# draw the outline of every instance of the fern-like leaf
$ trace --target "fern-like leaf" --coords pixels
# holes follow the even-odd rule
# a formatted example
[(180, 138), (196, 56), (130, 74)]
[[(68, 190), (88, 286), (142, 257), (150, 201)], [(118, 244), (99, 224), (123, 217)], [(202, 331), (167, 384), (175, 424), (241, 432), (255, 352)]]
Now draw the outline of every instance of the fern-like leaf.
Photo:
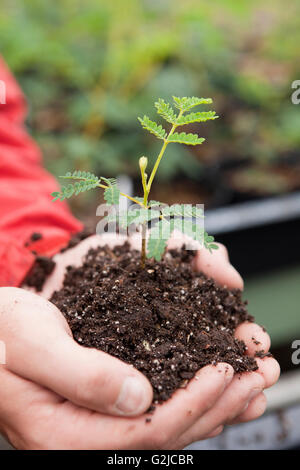
[(58, 200), (62, 201), (71, 197), (74, 193), (74, 187), (71, 183), (70, 185), (61, 187), (61, 192), (55, 192), (51, 193), (51, 196), (53, 197), (53, 201), (54, 203), (57, 199)]
[(152, 238), (150, 234), (150, 236), (147, 245), (147, 258), (151, 258), (153, 257), (156, 261), (160, 261), (164, 252), (166, 248), (167, 241), (166, 239), (162, 239)]
[(175, 205), (163, 207), (161, 211), (162, 215), (167, 217), (174, 216), (187, 217), (202, 218), (204, 217), (202, 208), (188, 204), (173, 204)]
[(177, 108), (182, 111), (185, 112), (191, 109), (196, 106), (203, 104), (209, 104), (213, 103), (211, 98), (207, 98), (187, 97), (183, 97), (181, 98), (173, 96), (174, 103), (176, 107)]
[(60, 178), (67, 179), (81, 180), (70, 184), (61, 188), (61, 192), (54, 192), (51, 194), (54, 198), (53, 201), (60, 200), (62, 201), (69, 198), (74, 194), (77, 195), (82, 192), (95, 188), (99, 185), (100, 179), (95, 175), (89, 172), (74, 171), (73, 173), (69, 172)]
[(106, 183), (110, 185), (105, 189), (104, 194), (104, 198), (107, 204), (110, 205), (117, 205), (119, 204), (120, 192), (116, 183), (114, 179), (114, 181), (106, 179)]
[(69, 198), (74, 194), (77, 195), (82, 192), (84, 192), (93, 189), (98, 186), (99, 180), (90, 180), (84, 181), (83, 179), (82, 181), (73, 183), (66, 186), (61, 187), (61, 192), (54, 192), (51, 194), (53, 198), (53, 201), (60, 200), (62, 201)]
[(197, 134), (189, 133), (187, 134), (184, 132), (179, 133), (175, 132), (168, 138), (168, 142), (171, 142), (184, 144), (189, 145), (197, 145), (202, 144), (205, 140), (204, 138), (200, 138)]
[(214, 242), (214, 237), (210, 235), (209, 236), (207, 232), (204, 232), (204, 244), (205, 248), (209, 250), (212, 253), (213, 250), (217, 250), (219, 246), (212, 242)]
[(106, 222), (117, 222), (122, 228), (126, 228), (132, 224), (139, 225), (145, 223), (147, 223), (160, 217), (160, 211), (143, 208), (133, 210), (123, 211), (119, 213), (115, 213), (109, 214), (106, 218)]
[(163, 99), (159, 98), (157, 102), (155, 102), (155, 106), (159, 115), (160, 115), (168, 122), (172, 124), (176, 123), (177, 117), (172, 107), (169, 103), (166, 103)]
[(110, 186), (118, 184), (117, 183), (117, 179), (115, 178), (109, 178), (101, 177), (100, 179), (106, 183), (106, 184)]
[(127, 221), (124, 217), (125, 223), (127, 225), (123, 225), (124, 227), (128, 226), (132, 224), (139, 225), (144, 223), (147, 222), (147, 223), (153, 219), (157, 219), (160, 215), (160, 212), (143, 208), (139, 209), (138, 209), (131, 211), (130, 209), (127, 213)]
[(215, 111), (207, 111), (209, 112), (205, 112), (189, 113), (191, 114), (181, 116), (177, 121), (178, 126), (179, 125), (184, 125), (197, 122), (205, 122), (208, 120), (212, 120), (218, 118)]
[(214, 243), (214, 237), (208, 234), (202, 227), (195, 223), (191, 220), (181, 219), (174, 219), (170, 221), (172, 226), (172, 230), (176, 229), (198, 242), (210, 251), (218, 249), (218, 246)]
[[(148, 205), (147, 207), (149, 208), (157, 206), (159, 206), (162, 204), (159, 201), (151, 200), (149, 202), (148, 200)], [(139, 202), (143, 204), (144, 200), (144, 198), (135, 196), (134, 199)]]
[(164, 220), (160, 220), (156, 225), (150, 232), (149, 238), (147, 244), (147, 258), (151, 258), (153, 257), (156, 261), (160, 261), (164, 252), (165, 252), (166, 247), (170, 234), (170, 230), (168, 222)]
[(73, 173), (69, 172), (62, 176), (60, 176), (60, 178), (67, 179), (74, 179), (87, 181), (94, 182), (99, 182), (101, 178), (98, 177), (92, 173), (84, 171), (79, 171), (75, 170)]
[(156, 207), (161, 205), (161, 203), (159, 201), (151, 200), (148, 202), (148, 207)]
[(158, 138), (162, 140), (166, 138), (167, 133), (166, 132), (161, 125), (159, 125), (155, 122), (150, 120), (149, 117), (145, 116), (142, 118), (138, 118), (143, 128), (147, 130)]
[(173, 219), (172, 221), (171, 219), (172, 230), (176, 229), (177, 230), (181, 232), (182, 234), (186, 235), (202, 244), (203, 244), (204, 236), (204, 232), (202, 228), (191, 220), (181, 219)]
[(167, 244), (167, 242), (170, 237), (172, 230), (171, 226), (169, 221), (162, 219), (157, 222), (155, 226), (151, 229), (147, 245), (147, 258), (153, 258), (157, 261), (160, 261), (163, 254), (164, 254)]

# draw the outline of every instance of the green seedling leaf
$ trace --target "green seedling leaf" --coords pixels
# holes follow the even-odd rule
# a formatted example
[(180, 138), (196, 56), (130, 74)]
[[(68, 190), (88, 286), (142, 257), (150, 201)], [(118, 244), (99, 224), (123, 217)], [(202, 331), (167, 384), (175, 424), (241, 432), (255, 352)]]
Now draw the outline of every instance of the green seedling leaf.
[(110, 205), (117, 205), (119, 204), (120, 192), (116, 184), (112, 184), (104, 190), (104, 198), (107, 204)]
[(174, 103), (176, 107), (177, 108), (182, 111), (185, 112), (191, 109), (196, 106), (203, 104), (209, 104), (213, 103), (211, 98), (207, 98), (187, 97), (183, 97), (181, 98), (173, 96)]
[(147, 130), (151, 133), (155, 135), (157, 138), (161, 139), (165, 139), (167, 135), (166, 131), (164, 130), (162, 126), (157, 124), (156, 122), (152, 121), (146, 116), (142, 117), (144, 118), (138, 118), (141, 123), (142, 127)]
[(172, 107), (169, 103), (166, 103), (163, 99), (159, 98), (157, 102), (155, 102), (155, 106), (157, 110), (157, 113), (163, 117), (166, 121), (172, 124), (176, 123), (177, 119), (177, 116), (174, 111)]
[[(137, 203), (137, 208), (121, 213), (111, 213), (105, 218), (107, 222), (117, 222), (121, 226), (125, 228), (132, 224), (143, 226), (143, 233), (147, 232), (150, 221), (152, 226), (147, 245), (147, 258), (154, 257), (158, 262), (161, 258), (166, 248), (167, 241), (172, 232), (176, 229), (198, 241), (211, 251), (219, 248), (214, 242), (214, 238), (206, 233), (199, 224), (195, 223), (195, 219), (203, 217), (203, 209), (196, 206), (177, 204), (170, 207), (164, 205), (158, 201), (148, 200), (151, 187), (159, 165), (168, 143), (177, 143), (189, 145), (198, 145), (203, 143), (205, 139), (194, 133), (176, 132), (176, 127), (198, 122), (217, 119), (216, 111), (194, 112), (184, 114), (189, 110), (199, 105), (212, 103), (211, 98), (183, 97), (173, 97), (174, 107), (160, 98), (155, 103), (156, 111), (167, 123), (172, 124), (168, 132), (159, 124), (151, 120), (146, 115), (142, 118), (138, 118), (143, 128), (147, 130), (158, 138), (164, 141), (151, 172), (148, 176), (145, 172), (148, 160), (142, 156), (139, 161), (144, 198), (133, 198), (129, 195), (121, 194)], [(52, 193), (53, 201), (67, 199), (82, 192), (98, 187), (104, 188), (104, 199), (108, 205), (118, 205), (121, 193), (119, 189), (115, 178), (98, 177), (90, 172), (76, 170), (72, 172), (68, 172), (61, 178), (75, 180), (74, 182), (62, 187), (60, 192), (56, 191)], [(143, 244), (142, 249), (141, 264), (145, 267), (145, 252)]]
[(175, 204), (175, 205), (163, 207), (161, 211), (162, 216), (174, 216), (189, 217), (202, 218), (204, 217), (202, 209), (195, 206), (193, 206), (189, 204)]
[(215, 111), (209, 111), (207, 112), (203, 112), (191, 113), (187, 115), (184, 115), (179, 118), (178, 117), (177, 124), (180, 125), (184, 125), (197, 122), (207, 122), (205, 121), (210, 120), (217, 119), (218, 117)]
[(187, 134), (184, 132), (179, 133), (175, 132), (169, 137), (168, 138), (168, 142), (179, 143), (189, 145), (197, 145), (201, 144), (206, 140), (203, 138), (198, 138), (200, 137), (196, 134), (190, 133)]
[(147, 258), (153, 258), (157, 261), (160, 261), (165, 251), (167, 243), (167, 239), (153, 237), (151, 234), (151, 230), (147, 245)]

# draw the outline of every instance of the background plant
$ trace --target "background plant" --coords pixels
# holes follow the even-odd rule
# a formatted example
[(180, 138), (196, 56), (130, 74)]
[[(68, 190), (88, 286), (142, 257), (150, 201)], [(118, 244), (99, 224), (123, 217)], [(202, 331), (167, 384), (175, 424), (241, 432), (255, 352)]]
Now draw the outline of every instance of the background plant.
[[(141, 108), (152, 118), (152, 96), (194, 95), (201, 93), (214, 96), (222, 120), (214, 128), (214, 139), (209, 140), (204, 154), (201, 147), (188, 150), (181, 146), (172, 146), (172, 158), (163, 160), (158, 179), (168, 179), (184, 173), (193, 178), (207, 165), (220, 165), (227, 159), (250, 159), (261, 168), (267, 179), (269, 171), (265, 169), (276, 163), (279, 155), (284, 159), (298, 153), (300, 116), (298, 107), (290, 103), (291, 82), (300, 76), (299, 51), (300, 30), (298, 26), (300, 11), (300, 3), (296, 0), (284, 4), (279, 0), (243, 2), (216, 0), (212, 3), (201, 0), (135, 0), (107, 2), (103, 0), (62, 0), (55, 2), (48, 0), (2, 0), (0, 15), (0, 50), (17, 76), (28, 98), (30, 106), (29, 127), (43, 149), (47, 167), (58, 176), (73, 167), (107, 175), (123, 172), (137, 177), (135, 155), (145, 152), (155, 156), (158, 144), (136, 130), (136, 116)], [(211, 128), (209, 124), (204, 131), (207, 138), (210, 134)]]
[[(180, 205), (161, 207), (161, 202), (148, 200), (151, 187), (166, 149), (170, 143), (177, 143), (195, 146), (203, 143), (204, 139), (193, 133), (175, 132), (177, 128), (193, 123), (205, 122), (209, 120), (213, 120), (218, 117), (214, 111), (188, 112), (192, 109), (200, 105), (213, 103), (210, 98), (184, 97), (173, 97), (174, 105), (177, 109), (177, 113), (170, 104), (160, 98), (155, 104), (158, 114), (171, 126), (168, 133), (162, 125), (150, 120), (148, 116), (139, 119), (141, 126), (163, 142), (162, 146), (149, 177), (146, 171), (149, 160), (145, 157), (140, 157), (139, 162), (143, 192), (143, 198), (129, 196), (120, 191), (116, 180), (112, 178), (98, 177), (89, 172), (76, 171), (67, 173), (63, 178), (77, 181), (61, 188), (61, 192), (52, 192), (53, 200), (62, 200), (97, 187), (104, 189), (104, 199), (108, 205), (118, 205), (120, 196), (124, 196), (141, 207), (137, 210), (129, 210), (122, 214), (113, 213), (106, 218), (107, 222), (116, 221), (125, 229), (132, 224), (142, 227), (141, 265), (145, 268), (145, 259), (154, 257), (159, 262), (166, 248), (167, 242), (172, 232), (176, 229), (202, 244), (211, 251), (219, 247), (213, 243), (214, 237), (210, 236), (193, 220), (203, 216), (203, 211), (194, 206), (190, 206), (188, 215), (185, 205)], [(155, 221), (155, 227), (153, 223), (147, 242), (147, 231), (148, 223)], [(184, 220), (187, 215), (192, 219)]]

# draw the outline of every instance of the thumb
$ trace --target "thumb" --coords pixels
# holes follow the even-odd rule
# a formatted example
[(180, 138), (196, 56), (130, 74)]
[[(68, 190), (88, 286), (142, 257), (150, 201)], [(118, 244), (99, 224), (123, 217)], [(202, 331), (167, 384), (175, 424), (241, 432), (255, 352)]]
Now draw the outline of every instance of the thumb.
[(73, 339), (64, 318), (55, 306), (41, 297), (24, 290), (15, 288), (0, 288), (0, 324), (1, 338), (6, 344), (7, 367), (10, 371), (45, 387), (76, 404), (97, 411), (120, 416), (136, 416), (147, 410), (152, 400), (152, 388), (145, 376), (131, 366), (103, 352), (78, 345)]

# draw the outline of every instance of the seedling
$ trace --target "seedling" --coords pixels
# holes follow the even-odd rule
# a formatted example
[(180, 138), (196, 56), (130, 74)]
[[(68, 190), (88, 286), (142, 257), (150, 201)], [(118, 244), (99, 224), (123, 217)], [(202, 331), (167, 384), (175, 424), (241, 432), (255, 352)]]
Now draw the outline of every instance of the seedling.
[[(138, 205), (138, 209), (130, 209), (123, 213), (111, 213), (106, 218), (106, 222), (118, 222), (123, 229), (133, 224), (142, 228), (141, 264), (144, 268), (146, 258), (155, 258), (158, 262), (164, 253), (169, 236), (176, 229), (202, 244), (211, 251), (219, 247), (214, 243), (214, 237), (208, 235), (193, 219), (203, 218), (203, 211), (195, 206), (176, 204), (170, 207), (164, 206), (158, 201), (149, 200), (150, 191), (159, 166), (167, 147), (171, 143), (176, 143), (196, 146), (203, 143), (205, 139), (200, 137), (196, 133), (174, 132), (179, 127), (193, 123), (216, 119), (218, 117), (214, 111), (187, 112), (199, 105), (212, 103), (211, 98), (183, 97), (173, 97), (174, 105), (178, 112), (168, 103), (160, 98), (155, 104), (158, 114), (171, 125), (168, 132), (159, 124), (151, 120), (146, 116), (138, 118), (143, 128), (164, 142), (162, 146), (149, 177), (146, 171), (148, 164), (148, 159), (144, 156), (139, 159), (139, 164), (143, 193), (143, 197), (132, 197), (120, 191), (114, 178), (99, 177), (89, 172), (80, 171), (69, 172), (61, 178), (75, 180), (75, 182), (61, 188), (61, 192), (52, 192), (53, 200), (62, 200), (97, 187), (104, 189), (104, 199), (108, 205), (118, 205), (120, 196), (125, 197)], [(151, 230), (147, 238), (148, 224), (151, 223)]]

